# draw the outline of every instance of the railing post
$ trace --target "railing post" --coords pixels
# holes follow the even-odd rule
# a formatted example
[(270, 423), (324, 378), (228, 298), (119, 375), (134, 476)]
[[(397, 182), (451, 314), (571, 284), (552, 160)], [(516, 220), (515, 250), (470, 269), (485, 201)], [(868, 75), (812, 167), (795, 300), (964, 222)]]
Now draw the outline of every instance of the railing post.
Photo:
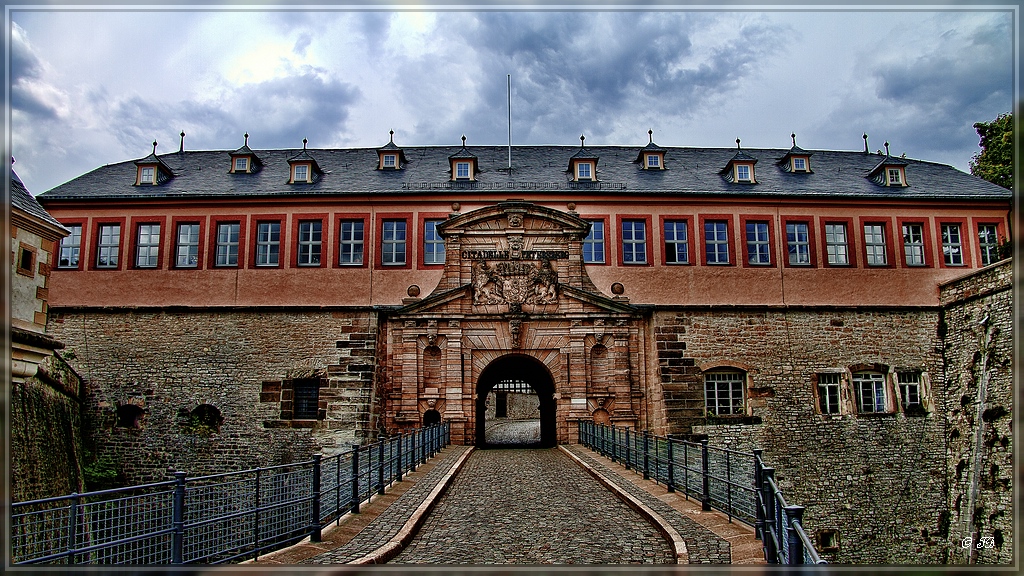
[(378, 494), (382, 495), (385, 494), (384, 475), (384, 466), (385, 468), (384, 456), (385, 452), (384, 445), (385, 440), (383, 435), (379, 435), (378, 438), (378, 479), (377, 488)]
[(321, 533), (320, 514), (321, 466), (322, 456), (319, 454), (313, 455), (312, 482), (312, 509), (310, 531), (310, 542), (321, 542), (322, 532)]
[(185, 472), (178, 471), (174, 473), (175, 479), (175, 483), (173, 495), (172, 514), (172, 523), (173, 527), (172, 540), (172, 564), (183, 564), (183, 558), (184, 516), (185, 494)]
[(727, 447), (725, 452), (726, 468), (726, 472), (727, 512), (728, 520), (731, 524), (733, 514), (732, 497), (731, 466), (731, 454)]
[(260, 475), (260, 468), (256, 467), (254, 474), (254, 483), (255, 487), (254, 504), (254, 532), (253, 536), (254, 540), (254, 552), (253, 559), (258, 560), (260, 549), (260, 506), (261, 498)]
[(804, 563), (804, 549), (802, 540), (800, 539), (794, 526), (794, 522), (801, 523), (804, 510), (804, 506), (791, 505), (784, 508), (786, 520), (786, 529), (788, 545), (788, 563), (792, 565)]
[(648, 430), (643, 430), (643, 479), (650, 479), (649, 460), (650, 436)]
[(404, 432), (400, 432), (397, 436), (397, 452), (396, 450), (397, 472), (396, 477), (398, 481), (402, 481), (404, 473), (403, 450), (404, 436)]
[(352, 461), (352, 485), (352, 501), (350, 511), (355, 514), (360, 513), (359, 506), (360, 508), (359, 489), (359, 446), (354, 443), (353, 448), (351, 463)]
[(667, 471), (668, 477), (666, 486), (668, 492), (675, 492), (674, 467), (673, 440), (671, 433), (666, 436), (667, 442), (667, 454), (668, 462)]
[(72, 498), (69, 514), (70, 527), (69, 525), (68, 552), (69, 552), (68, 561), (69, 565), (75, 565), (77, 545), (77, 532), (80, 500), (80, 496), (76, 492), (71, 494)]
[(631, 469), (630, 437), (630, 430), (627, 426), (625, 429), (625, 466), (627, 470)]
[(701, 439), (701, 446), (702, 470), (702, 511), (711, 511), (710, 478), (710, 466), (708, 446), (708, 439)]
[(763, 505), (760, 501), (763, 493), (762, 464), (762, 449), (753, 449), (754, 459), (754, 483), (755, 505), (755, 536), (764, 542), (764, 527), (765, 521)]
[(417, 441), (418, 431), (414, 429), (410, 434), (411, 439), (410, 462), (410, 472), (414, 472), (418, 464), (418, 457), (416, 448), (417, 446)]
[(776, 532), (775, 528), (776, 524), (775, 513), (775, 498), (771, 486), (771, 482), (774, 478), (774, 469), (770, 467), (762, 467), (762, 499), (764, 503), (764, 512), (765, 516), (764, 520), (766, 533), (763, 542), (767, 564), (779, 564), (778, 551), (778, 540), (779, 536)]
[(612, 448), (611, 446), (611, 458), (613, 463), (617, 462), (619, 453), (618, 446), (617, 430), (614, 424), (610, 426), (609, 432), (611, 437)]

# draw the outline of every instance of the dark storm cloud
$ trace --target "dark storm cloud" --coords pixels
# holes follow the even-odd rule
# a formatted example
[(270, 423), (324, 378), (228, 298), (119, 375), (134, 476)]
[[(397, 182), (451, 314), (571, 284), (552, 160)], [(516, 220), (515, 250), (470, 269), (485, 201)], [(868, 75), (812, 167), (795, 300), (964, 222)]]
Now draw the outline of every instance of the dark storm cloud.
[(242, 145), (242, 132), (250, 133), (253, 147), (272, 148), (297, 148), (302, 146), (301, 138), (308, 138), (310, 147), (326, 146), (336, 141), (339, 134), (345, 131), (351, 106), (361, 98), (358, 88), (328, 76), (322, 71), (308, 67), (288, 76), (229, 88), (214, 101), (154, 102), (135, 96), (118, 100), (110, 106), (111, 126), (119, 126), (118, 138), (127, 149), (145, 148), (155, 135), (171, 136), (171, 146), (160, 145), (159, 152), (177, 150), (179, 129), (187, 133), (186, 147), (193, 149), (229, 148)]
[(43, 63), (33, 49), (23, 29), (15, 23), (12, 27), (11, 41), (10, 94), (12, 109), (22, 112), (38, 120), (46, 120), (57, 119), (61, 114), (61, 95), (51, 86), (42, 81), (44, 68)]
[[(465, 100), (476, 104), (466, 107), (454, 130), (474, 130), (477, 142), (500, 143), (507, 134), (506, 113), (506, 73), (512, 73), (514, 122), (517, 141), (572, 143), (584, 130), (599, 141), (632, 115), (638, 121), (664, 114), (686, 116), (705, 107), (709, 101), (736, 88), (744, 77), (752, 73), (758, 60), (781, 49), (784, 29), (758, 21), (744, 23), (733, 38), (717, 40), (713, 47), (694, 48), (692, 37), (704, 27), (715, 24), (715, 17), (697, 13), (571, 12), (567, 13), (489, 13), (456, 15), (441, 21), (437, 33), (442, 37), (458, 35), (476, 51), (460, 61), (458, 53), (446, 54), (479, 84), (479, 93), (466, 95)], [(436, 64), (425, 57), (408, 63), (401, 74), (406, 98), (418, 99), (417, 105), (425, 105), (438, 95), (422, 88), (431, 84), (431, 76), (423, 70)], [(450, 141), (458, 135), (424, 122), (416, 128), (426, 139)]]

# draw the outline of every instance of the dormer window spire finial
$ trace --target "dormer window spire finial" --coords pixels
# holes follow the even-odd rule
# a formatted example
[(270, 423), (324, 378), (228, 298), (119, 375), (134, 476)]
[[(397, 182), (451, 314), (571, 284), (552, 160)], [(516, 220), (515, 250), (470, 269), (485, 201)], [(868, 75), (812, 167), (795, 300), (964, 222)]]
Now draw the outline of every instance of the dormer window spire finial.
[(158, 144), (156, 140), (155, 139), (152, 143), (153, 150), (152, 152), (154, 155)]
[(868, 136), (865, 132), (862, 137), (863, 137), (864, 143), (864, 153), (867, 154), (869, 153), (868, 140)]
[(246, 131), (243, 136), (244, 136), (244, 145), (247, 146), (247, 143), (249, 135)]
[(306, 148), (308, 140), (305, 138), (304, 137), (302, 141), (303, 145), (303, 150), (306, 150)]
[(394, 130), (393, 129), (389, 131), (390, 138), (390, 142), (393, 143)]
[(741, 141), (740, 138), (738, 138), (736, 139), (737, 149), (739, 150), (741, 149), (740, 144)]
[(793, 133), (791, 133), (792, 143), (792, 144), (795, 148), (796, 144), (795, 137), (795, 132)]
[(186, 134), (185, 133), (183, 129), (180, 133), (180, 141), (179, 152), (183, 152), (184, 150), (184, 139)]
[(585, 135), (583, 134), (582, 133), (580, 137), (581, 143), (581, 147), (584, 147)]
[(889, 151), (889, 142), (887, 141), (883, 143), (886, 151), (886, 154), (887, 158), (890, 154)]
[(649, 143), (652, 144), (653, 144), (653, 130), (651, 129), (648, 130), (649, 138)]
[(465, 138), (467, 137), (463, 134), (461, 138), (463, 147), (465, 147), (467, 138)]

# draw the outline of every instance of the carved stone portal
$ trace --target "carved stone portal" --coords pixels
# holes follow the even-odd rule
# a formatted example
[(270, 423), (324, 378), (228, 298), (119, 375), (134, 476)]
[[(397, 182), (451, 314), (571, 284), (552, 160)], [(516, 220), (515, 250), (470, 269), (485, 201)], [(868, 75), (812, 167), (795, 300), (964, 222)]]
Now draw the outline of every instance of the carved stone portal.
[(547, 259), (536, 262), (520, 260), (506, 261), (499, 261), (492, 264), (484, 260), (477, 260), (473, 268), (473, 297), (475, 305), (498, 304), (551, 304), (557, 302), (557, 272)]

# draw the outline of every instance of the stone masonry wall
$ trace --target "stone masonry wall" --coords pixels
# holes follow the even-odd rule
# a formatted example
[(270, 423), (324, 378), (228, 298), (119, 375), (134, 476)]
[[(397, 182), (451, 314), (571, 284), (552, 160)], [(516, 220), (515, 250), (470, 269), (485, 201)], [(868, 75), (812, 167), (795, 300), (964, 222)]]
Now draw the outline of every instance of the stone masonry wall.
[[(948, 552), (946, 527), (942, 521), (944, 494), (944, 405), (934, 395), (943, 388), (937, 310), (919, 309), (876, 311), (853, 309), (758, 310), (754, 309), (657, 312), (654, 316), (660, 378), (665, 389), (668, 432), (708, 436), (711, 444), (746, 451), (760, 446), (766, 462), (776, 468), (778, 481), (789, 502), (806, 506), (804, 524), (814, 538), (834, 529), (838, 534), (838, 547), (824, 553), (832, 562), (892, 564), (943, 563)], [(888, 373), (888, 396), (896, 396), (894, 370), (913, 370), (922, 373), (924, 414), (905, 413), (893, 397), (894, 411), (878, 414), (855, 415), (849, 372), (869, 368)], [(703, 371), (716, 368), (734, 368), (746, 374), (745, 414), (704, 419)], [(821, 414), (816, 405), (816, 374), (823, 372), (843, 372), (841, 414)]]
[(947, 386), (943, 400), (947, 414), (947, 474), (950, 485), (949, 495), (952, 553), (950, 563), (1005, 564), (1013, 561), (1014, 475), (1012, 428), (1014, 396), (1013, 383), (1013, 319), (1012, 262), (1005, 261), (943, 286), (940, 293), (944, 308), (943, 323)]
[[(97, 458), (112, 457), (127, 485), (162, 480), (177, 469), (191, 476), (302, 461), (317, 453), (333, 454), (371, 435), (372, 374), (375, 368), (376, 314), (368, 311), (130, 310), (51, 310), (49, 333), (63, 341), (85, 383), (84, 419), (87, 439)], [(297, 378), (317, 378), (320, 384), (317, 420), (292, 420), (288, 385)], [(197, 415), (213, 413), (213, 418), (197, 419)]]
[(10, 496), (12, 503), (82, 492), (83, 487), (80, 459), (81, 451), (81, 406), (79, 400), (80, 379), (59, 356), (50, 356), (41, 363), (39, 372), (32, 378), (11, 384), (10, 413)]

